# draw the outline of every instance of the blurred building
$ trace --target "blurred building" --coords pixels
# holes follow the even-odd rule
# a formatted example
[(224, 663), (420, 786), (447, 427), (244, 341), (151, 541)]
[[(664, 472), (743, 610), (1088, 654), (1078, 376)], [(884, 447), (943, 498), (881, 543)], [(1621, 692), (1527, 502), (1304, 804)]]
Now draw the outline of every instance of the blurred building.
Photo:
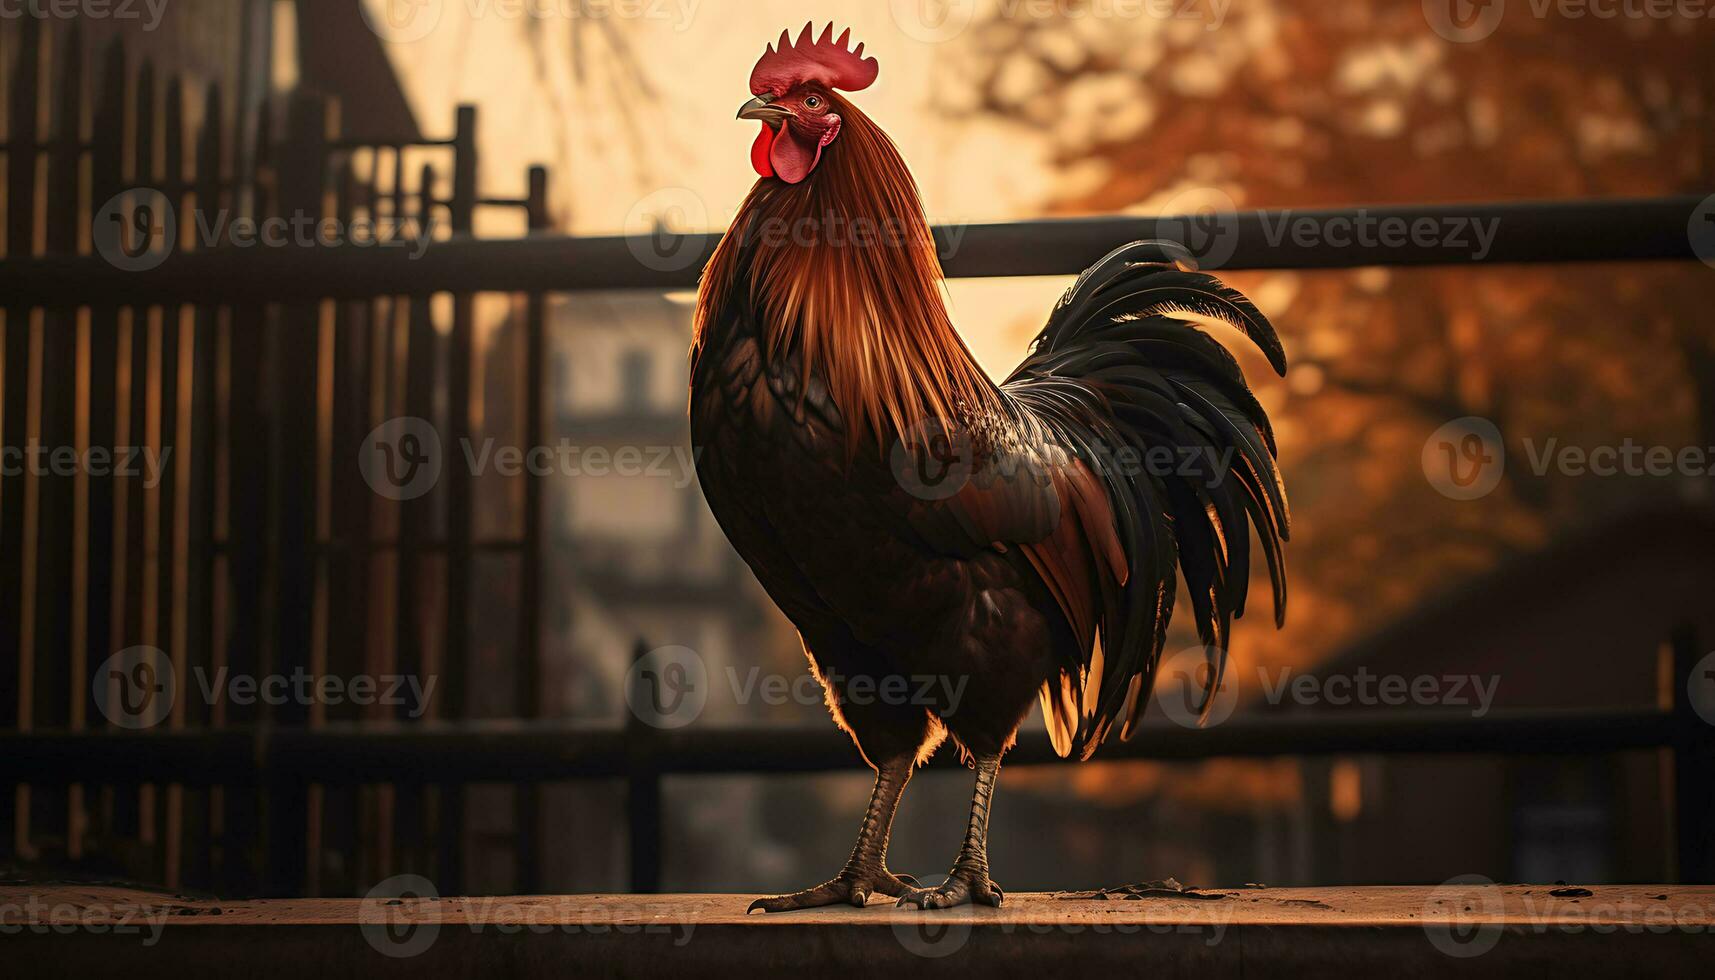
[[(1593, 709), (1618, 715), (1669, 707), (1686, 692), (1674, 690), (1673, 643), (1688, 643), (1701, 652), (1715, 634), (1715, 611), (1705, 599), (1715, 592), (1715, 517), (1700, 508), (1673, 508), (1630, 515), (1576, 532), (1432, 599), (1306, 673), (1322, 681), (1366, 675), (1374, 678), (1433, 679), (1443, 692), (1459, 677), (1458, 703), (1411, 707), (1481, 716), (1491, 711)], [(1377, 884), (1443, 880), (1461, 862), (1514, 882), (1670, 880), (1675, 875), (1669, 754), (1647, 750), (1607, 755), (1565, 754), (1545, 744), (1506, 758), (1422, 754), (1306, 763), (1306, 788), (1311, 800), (1314, 880)], [(1373, 703), (1275, 706), (1279, 715), (1387, 709)], [(1490, 685), (1493, 699), (1484, 704), (1475, 684)]]
[[(547, 717), (616, 724), (625, 721), (624, 678), (632, 648), (677, 645), (695, 649), (723, 693), (730, 673), (759, 664), (803, 668), (796, 642), (718, 527), (700, 495), (688, 438), (685, 395), (690, 308), (677, 298), (642, 291), (553, 297), (549, 303), (548, 443), (556, 472), (549, 477), (544, 497), (550, 536), (547, 582), (541, 712)], [(485, 431), (517, 434), (520, 399), (515, 381), (520, 335), (515, 317), (499, 326), (487, 351)], [(780, 723), (779, 714), (713, 696), (699, 724)]]

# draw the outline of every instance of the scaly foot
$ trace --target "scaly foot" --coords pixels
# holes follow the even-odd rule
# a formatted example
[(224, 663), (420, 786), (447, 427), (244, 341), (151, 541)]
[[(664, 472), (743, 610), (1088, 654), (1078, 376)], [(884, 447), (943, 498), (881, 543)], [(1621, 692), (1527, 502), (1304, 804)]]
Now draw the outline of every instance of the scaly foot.
[(896, 903), (900, 908), (941, 909), (967, 904), (981, 904), (999, 908), (1004, 900), (1004, 892), (986, 874), (963, 868), (955, 868), (944, 883), (935, 888), (915, 888), (906, 892)]
[(883, 869), (870, 871), (844, 871), (833, 879), (818, 886), (795, 893), (756, 900), (747, 908), (747, 913), (760, 909), (768, 913), (814, 908), (847, 903), (860, 907), (864, 906), (870, 897), (877, 894), (895, 897), (906, 894), (918, 883), (908, 875), (895, 875)]

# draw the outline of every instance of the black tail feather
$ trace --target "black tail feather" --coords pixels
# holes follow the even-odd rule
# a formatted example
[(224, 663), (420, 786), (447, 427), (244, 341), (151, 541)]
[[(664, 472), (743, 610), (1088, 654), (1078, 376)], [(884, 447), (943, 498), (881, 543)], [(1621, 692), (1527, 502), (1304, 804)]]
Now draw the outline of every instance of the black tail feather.
[[(1128, 738), (1145, 703), (1166, 639), (1178, 573), (1183, 575), (1200, 639), (1217, 657), (1203, 700), (1207, 709), (1224, 667), (1231, 620), (1242, 616), (1248, 595), (1252, 528), (1257, 532), (1271, 579), (1276, 623), (1283, 622), (1287, 602), (1282, 544), (1290, 537), (1290, 519), (1274, 433), (1231, 352), (1208, 334), (1173, 314), (1193, 314), (1223, 321), (1244, 332), (1282, 376), (1287, 368), (1284, 350), (1269, 321), (1243, 295), (1197, 269), (1188, 252), (1171, 242), (1136, 242), (1116, 250), (1085, 272), (1059, 302), (1025, 360), (1002, 387), (1014, 403), (1033, 414), (1068, 452), (1089, 460), (1106, 489), (1130, 566), (1125, 584), (1103, 587), (1099, 651), (1085, 651), (1085, 663), (1066, 665), (1064, 682), (1077, 694), (1076, 730), (1056, 732), (1055, 745), (1068, 754), (1087, 758), (1122, 715), (1121, 736)], [(1071, 720), (1050, 714), (1049, 725), (1072, 727)], [(1113, 465), (1122, 453), (1143, 466)]]

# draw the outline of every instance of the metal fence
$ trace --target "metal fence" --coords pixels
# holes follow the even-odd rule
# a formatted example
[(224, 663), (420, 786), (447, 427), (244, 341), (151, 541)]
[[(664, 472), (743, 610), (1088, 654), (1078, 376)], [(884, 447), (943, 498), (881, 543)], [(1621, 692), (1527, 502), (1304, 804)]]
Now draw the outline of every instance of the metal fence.
[[(632, 887), (652, 891), (660, 885), (661, 779), (671, 773), (818, 771), (852, 766), (855, 754), (839, 732), (596, 730), (536, 720), (542, 537), (542, 481), (525, 479), (523, 534), (511, 540), (477, 540), (469, 475), (451, 467), (439, 510), (426, 501), (380, 501), (350, 464), (366, 432), (389, 416), (439, 417), (454, 441), (471, 432), (473, 293), (524, 293), (523, 439), (541, 445), (545, 399), (544, 296), (548, 291), (689, 287), (716, 238), (692, 234), (670, 243), (686, 260), (667, 268), (637, 260), (638, 242), (546, 234), (547, 174), (533, 169), (525, 200), (479, 198), (474, 109), (460, 108), (451, 140), (379, 145), (340, 131), (329, 103), (295, 95), (277, 137), (263, 129), (245, 153), (222, 127), (222, 91), (209, 88), (194, 133), (183, 85), (126, 65), (123, 47), (111, 47), (85, 100), (75, 30), (64, 39), (51, 91), (38, 91), (42, 43), (27, 36), (7, 107), (6, 261), (0, 266), (4, 329), (3, 445), (175, 447), (174, 465), (155, 488), (128, 476), (48, 475), (0, 479), (0, 677), (17, 678), (16, 698), (0, 698), (0, 847), (27, 858), (40, 838), (63, 839), (68, 856), (121, 839), (152, 849), (164, 880), (235, 894), (296, 894), (312, 888), (309, 857), (325, 844), (358, 845), (360, 818), (385, 824), (401, 862), (432, 870), (444, 893), (461, 889), (465, 785), (499, 780), (515, 784), (517, 889), (536, 888), (539, 784), (553, 779), (622, 778), (628, 790)], [(1714, 881), (1715, 757), (1709, 731), (1681, 700), (1668, 712), (1495, 714), (1483, 719), (1397, 713), (1285, 722), (1237, 720), (1211, 732), (1152, 731), (1104, 757), (1165, 759), (1356, 752), (1597, 753), (1662, 747), (1674, 751), (1681, 880)], [(183, 697), (161, 727), (136, 733), (102, 723), (89, 672), (114, 651), (135, 643), (166, 649), (176, 668), (350, 674), (375, 668), (382, 653), (397, 672), (438, 675), (443, 696), (424, 722), (298, 705), (210, 708)], [(1368, 209), (1372, 217), (1499, 217), (1497, 238), (1483, 262), (1693, 259), (1686, 229), (1698, 199)], [(129, 237), (119, 263), (80, 233), (117, 197), (134, 216), (146, 187), (181, 215), (225, 207), (239, 215), (444, 222), (452, 234), (412, 262), (402, 250), (321, 244), (248, 249), (199, 241), (181, 221), (176, 246), (157, 259)], [(1181, 220), (1113, 217), (937, 229), (951, 276), (1073, 274), (1117, 242), (1179, 231)], [(479, 549), (510, 551), (521, 561), (516, 646), (518, 722), (468, 722), (460, 697), (469, 660), (472, 558)], [(1409, 244), (1372, 250), (1266, 244), (1264, 212), (1228, 216), (1236, 244), (1228, 269), (1473, 263), (1473, 255)], [(481, 241), (470, 233), (477, 208), (524, 208), (531, 236)], [(1685, 630), (1674, 638), (1676, 676), (1684, 682), (1700, 648)], [(1030, 765), (1052, 758), (1044, 739), (1026, 738), (1010, 762)], [(360, 786), (386, 784), (378, 809), (361, 813)], [(452, 296), (444, 340), (432, 316), (433, 297)], [(407, 155), (441, 155), (408, 174)]]
[[(17, 696), (0, 699), (0, 728), (26, 733), (102, 730), (90, 672), (115, 651), (141, 644), (166, 650), (182, 677), (190, 665), (246, 673), (375, 671), (374, 650), (391, 650), (395, 672), (439, 675), (444, 686), (431, 711), (443, 721), (462, 717), (474, 552), (513, 552), (520, 562), (521, 610), (535, 609), (540, 593), (540, 485), (530, 480), (523, 533), (518, 539), (477, 541), (469, 473), (449, 472), (438, 513), (425, 498), (385, 508), (354, 467), (330, 467), (329, 458), (352, 459), (381, 414), (441, 418), (454, 439), (471, 431), (473, 295), (454, 292), (444, 338), (436, 325), (431, 277), (330, 303), (312, 285), (266, 301), (221, 302), (201, 286), (154, 300), (131, 289), (163, 255), (168, 265), (231, 248), (242, 222), (284, 217), (300, 228), (365, 229), (374, 251), (438, 228), (467, 237), (479, 207), (522, 209), (532, 230), (547, 226), (547, 172), (533, 168), (524, 200), (479, 198), (474, 108), (460, 108), (450, 140), (380, 144), (339, 130), (336, 105), (308, 95), (290, 96), (279, 134), (262, 122), (251, 145), (224, 129), (224, 92), (211, 85), (197, 104), (176, 77), (159, 84), (150, 65), (131, 66), (118, 39), (87, 74), (75, 25), (50, 41), (37, 18), (24, 17), (7, 110), (5, 267), (25, 282), (43, 284), (31, 265), (65, 257), (118, 274), (56, 299), (35, 298), (30, 288), (4, 288), (3, 444), (8, 447), (148, 447), (166, 467), (155, 481), (116, 461), (70, 474), (51, 464), (4, 479), (0, 495), (0, 676), (18, 679)], [(156, 782), (145, 767), (123, 785), (87, 786), (78, 774), (40, 786), (0, 779), (0, 840), (25, 857), (39, 836), (59, 840), (75, 860), (92, 840), (138, 840), (158, 850), (164, 878), (237, 891), (299, 892), (320, 831), (308, 817), (311, 786), (299, 780), (222, 781)], [(457, 881), (461, 789), (405, 786), (394, 801), (400, 847), (429, 850), (444, 877)], [(166, 733), (263, 725), (299, 726), (357, 718), (356, 712), (302, 706), (208, 705), (178, 697)], [(525, 439), (541, 440), (543, 295), (537, 290), (522, 305), (527, 357)], [(536, 617), (521, 614), (516, 624), (521, 676), (535, 676)]]

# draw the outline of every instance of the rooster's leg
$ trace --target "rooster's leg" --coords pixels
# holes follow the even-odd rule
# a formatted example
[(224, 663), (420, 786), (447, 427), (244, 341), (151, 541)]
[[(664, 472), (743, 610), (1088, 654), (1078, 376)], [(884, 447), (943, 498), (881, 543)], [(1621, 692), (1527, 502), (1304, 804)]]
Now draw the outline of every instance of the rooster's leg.
[(975, 760), (976, 776), (969, 826), (962, 848), (945, 882), (939, 887), (909, 890), (897, 902), (900, 907), (931, 909), (944, 908), (971, 903), (1000, 907), (1004, 897), (1002, 889), (989, 878), (986, 841), (990, 806), (1000, 766), (1000, 755), (977, 755)]
[(878, 894), (894, 897), (905, 893), (916, 881), (888, 872), (885, 860), (891, 826), (900, 797), (912, 774), (913, 757), (907, 756), (878, 766), (875, 786), (853, 852), (844, 869), (832, 880), (797, 893), (755, 900), (747, 911), (777, 912), (847, 903), (862, 907), (871, 895)]

